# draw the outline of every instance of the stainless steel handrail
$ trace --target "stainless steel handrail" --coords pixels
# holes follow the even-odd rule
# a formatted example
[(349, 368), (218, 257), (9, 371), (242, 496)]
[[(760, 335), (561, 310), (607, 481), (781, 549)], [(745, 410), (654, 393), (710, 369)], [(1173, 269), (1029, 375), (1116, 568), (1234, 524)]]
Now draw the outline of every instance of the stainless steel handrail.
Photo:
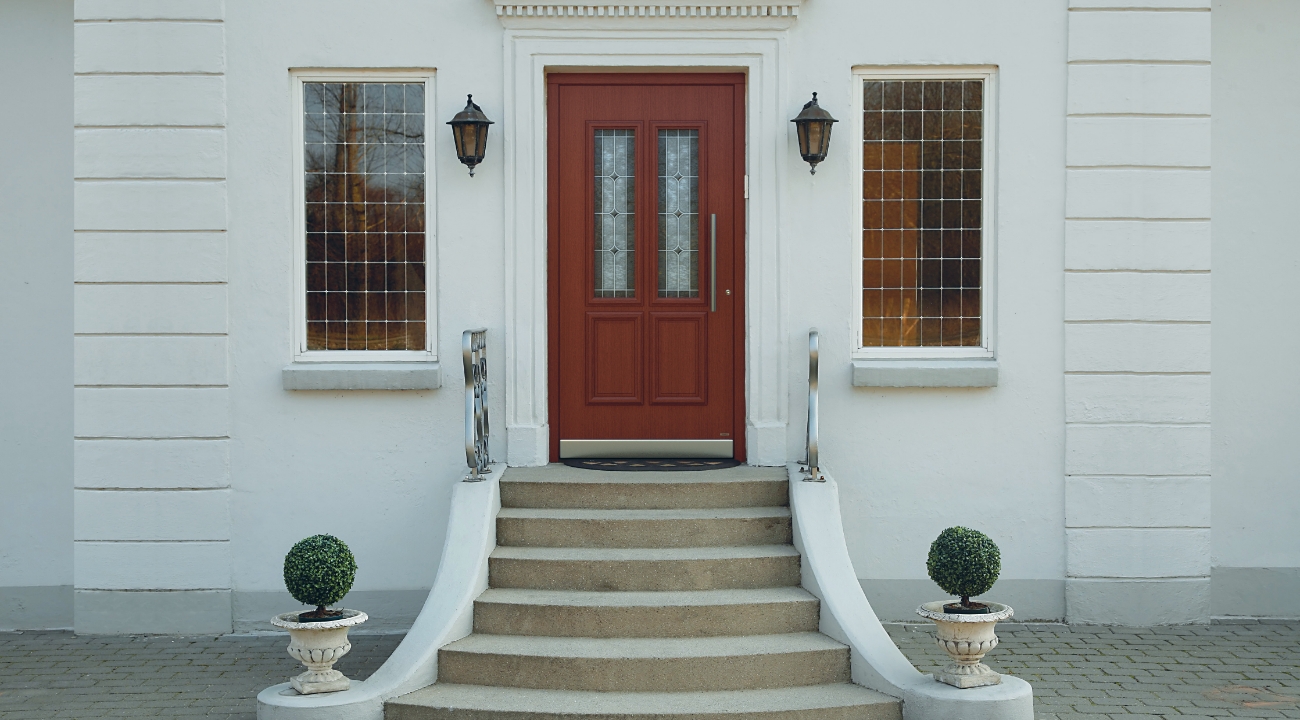
[(803, 478), (804, 481), (825, 482), (825, 477), (820, 473), (818, 452), (818, 379), (819, 345), (819, 332), (814, 328), (809, 333), (808, 413), (806, 447), (807, 476)]
[(482, 481), (489, 468), (489, 430), (486, 340), (486, 327), (464, 331), (462, 335), (462, 354), (465, 378), (465, 447), (467, 463), (471, 470), (465, 478), (466, 482)]

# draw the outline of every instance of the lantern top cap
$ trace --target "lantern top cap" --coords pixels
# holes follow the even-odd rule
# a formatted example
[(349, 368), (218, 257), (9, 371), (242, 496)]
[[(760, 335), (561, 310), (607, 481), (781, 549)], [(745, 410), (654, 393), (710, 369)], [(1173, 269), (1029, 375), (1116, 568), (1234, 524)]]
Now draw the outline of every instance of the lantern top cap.
[(798, 116), (790, 121), (796, 123), (814, 121), (834, 123), (839, 121), (834, 118), (824, 109), (819, 106), (817, 99), (817, 93), (814, 92), (810, 101), (804, 105)]
[(473, 123), (480, 124), (494, 124), (482, 111), (479, 105), (472, 102), (472, 93), (467, 96), (467, 104), (465, 108), (454, 116), (447, 124), (452, 125), (456, 125)]

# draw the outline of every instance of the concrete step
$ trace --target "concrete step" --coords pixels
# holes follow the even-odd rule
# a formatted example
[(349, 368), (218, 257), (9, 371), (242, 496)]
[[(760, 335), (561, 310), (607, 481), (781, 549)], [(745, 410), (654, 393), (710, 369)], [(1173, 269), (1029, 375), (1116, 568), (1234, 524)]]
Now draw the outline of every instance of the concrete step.
[(476, 600), (473, 613), (475, 633), (506, 635), (608, 638), (617, 637), (692, 637), (754, 635), (817, 631), (820, 605), (814, 596), (799, 587), (735, 590), (644, 592), (600, 592), (511, 589), (488, 589)]
[(633, 509), (749, 507), (788, 506), (788, 479), (784, 468), (741, 467), (703, 472), (609, 472), (578, 469), (559, 464), (538, 468), (509, 468), (501, 479), (501, 494), (503, 507)]
[(849, 648), (817, 632), (785, 634), (698, 638), (566, 638), (473, 634), (439, 649), (438, 682), (545, 689), (614, 692), (679, 692), (756, 689), (847, 682), (849, 678)]
[(495, 588), (522, 588), (544, 590), (634, 591), (668, 591), (766, 588), (798, 585), (800, 580), (800, 557), (791, 545), (756, 545), (735, 547), (610, 549), (582, 548), (496, 547), (489, 559), (489, 586)]
[(675, 693), (609, 693), (489, 687), (440, 683), (389, 701), (385, 707), (385, 720), (902, 720), (901, 704), (894, 698), (848, 683), (743, 691)]
[(791, 513), (788, 507), (742, 507), (703, 509), (604, 509), (502, 508), (497, 518), (497, 542), (504, 546), (621, 548), (728, 546), (784, 544), (792, 541)]

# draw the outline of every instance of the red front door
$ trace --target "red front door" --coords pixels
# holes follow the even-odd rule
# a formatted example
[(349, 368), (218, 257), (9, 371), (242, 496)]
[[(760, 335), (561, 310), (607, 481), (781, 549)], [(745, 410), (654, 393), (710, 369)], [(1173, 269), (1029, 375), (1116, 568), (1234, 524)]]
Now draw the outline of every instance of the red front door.
[[(735, 74), (551, 74), (548, 83), (550, 398), (552, 457), (592, 455), (611, 447), (611, 456), (719, 454), (720, 450), (743, 461), (743, 169), (744, 75)], [(607, 443), (611, 440), (656, 442)]]

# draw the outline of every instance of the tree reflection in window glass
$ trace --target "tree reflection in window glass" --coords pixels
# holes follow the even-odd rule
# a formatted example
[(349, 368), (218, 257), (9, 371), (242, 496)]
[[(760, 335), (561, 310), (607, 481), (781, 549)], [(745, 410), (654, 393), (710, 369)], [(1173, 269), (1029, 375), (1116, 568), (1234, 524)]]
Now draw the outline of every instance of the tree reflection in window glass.
[(426, 348), (425, 201), (425, 85), (421, 83), (332, 83), (304, 82), (304, 153), (306, 232), (307, 350), (422, 350)]

